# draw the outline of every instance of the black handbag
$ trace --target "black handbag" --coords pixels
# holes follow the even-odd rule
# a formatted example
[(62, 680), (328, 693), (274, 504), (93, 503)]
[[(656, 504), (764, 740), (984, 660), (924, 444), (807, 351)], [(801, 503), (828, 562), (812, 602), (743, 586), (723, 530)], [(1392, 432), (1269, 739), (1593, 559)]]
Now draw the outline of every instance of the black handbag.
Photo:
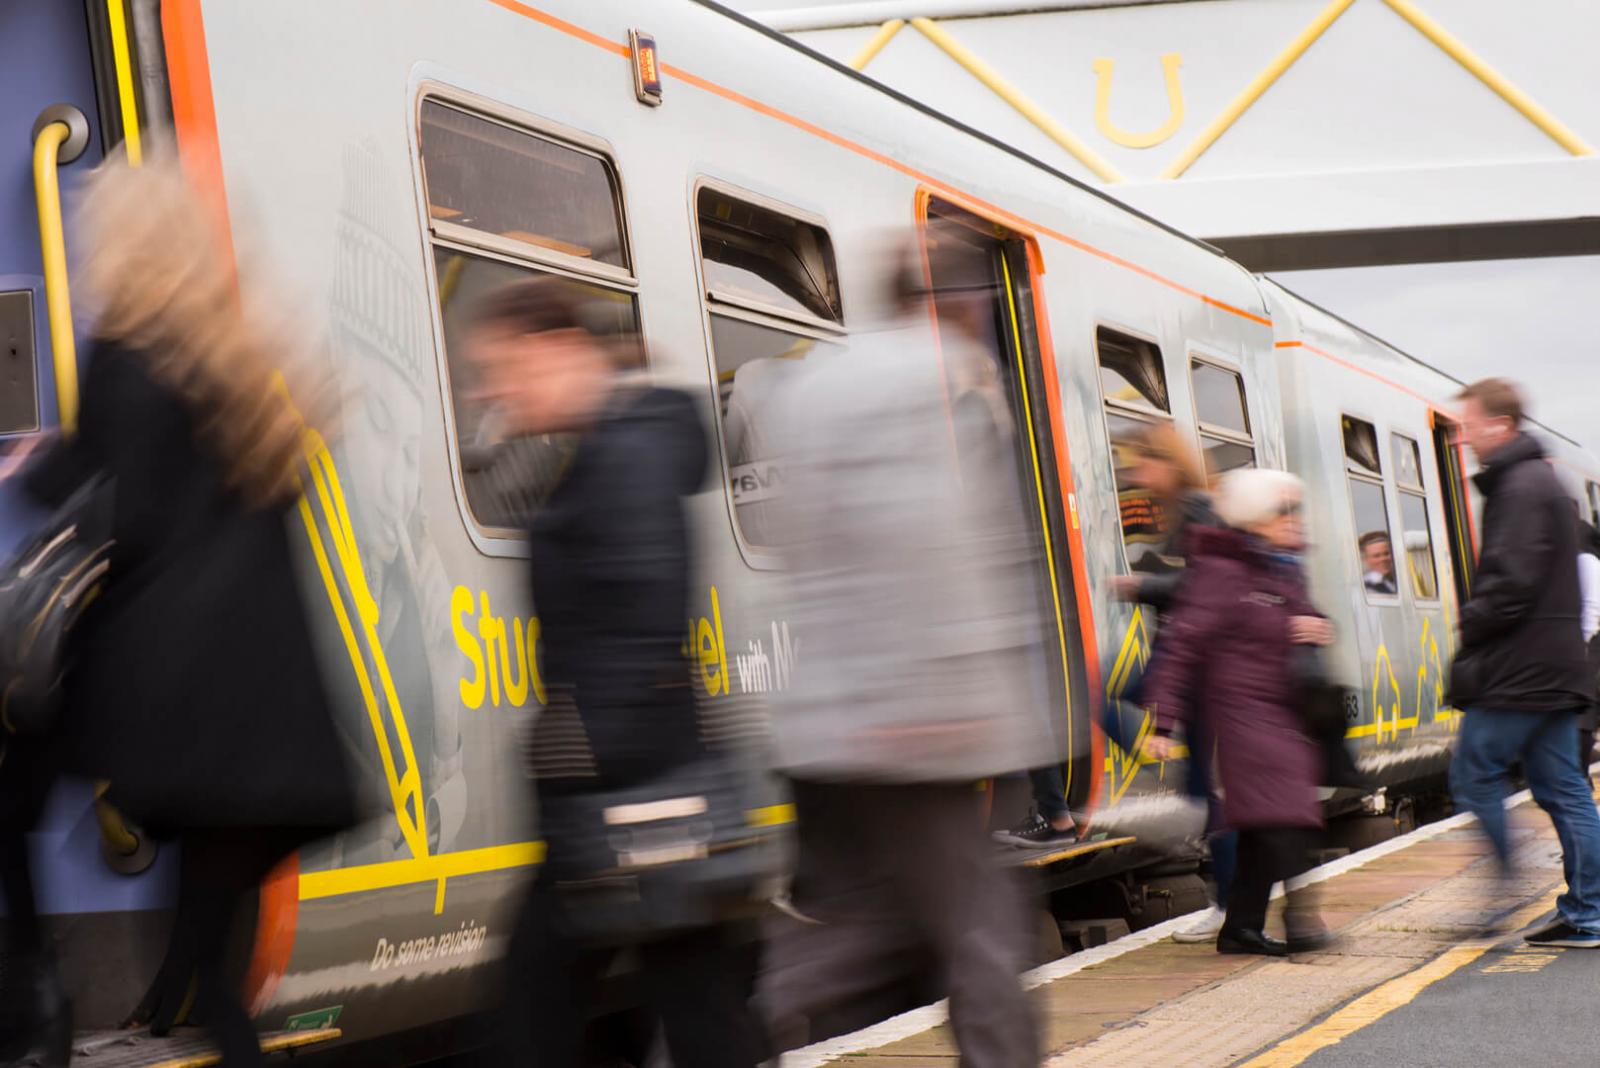
[[(702, 696), (697, 706), (703, 750), (697, 759), (664, 769), (647, 780), (626, 785), (541, 791), (539, 818), (547, 855), (540, 874), (559, 895), (568, 929), (578, 939), (591, 944), (630, 944), (681, 931), (756, 918), (781, 888), (789, 857), (787, 806), (774, 804), (773, 784), (760, 770), (757, 746), (750, 744), (738, 696), (714, 700), (714, 716)], [(559, 718), (561, 700), (553, 694), (552, 709)]]
[(26, 546), (0, 567), (0, 684), (0, 723), (8, 733), (36, 736), (48, 733), (56, 721), (61, 703), (65, 645), (70, 631), (99, 591), (108, 574), (111, 543), (112, 497), (110, 480), (98, 475), (76, 490)]
[(1294, 645), (1291, 652), (1291, 673), (1297, 706), (1306, 735), (1319, 747), (1323, 760), (1322, 786), (1368, 789), (1373, 785), (1369, 777), (1359, 770), (1347, 744), (1346, 735), (1351, 718), (1349, 710), (1357, 702), (1354, 693), (1328, 679), (1320, 648), (1308, 645)]

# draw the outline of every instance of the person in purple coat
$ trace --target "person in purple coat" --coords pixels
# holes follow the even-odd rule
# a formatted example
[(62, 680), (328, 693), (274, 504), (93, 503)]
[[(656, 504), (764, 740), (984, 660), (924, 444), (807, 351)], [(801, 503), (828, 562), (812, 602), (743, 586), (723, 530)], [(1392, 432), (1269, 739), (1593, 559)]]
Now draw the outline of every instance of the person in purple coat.
[(1189, 568), (1142, 695), (1157, 724), (1145, 750), (1158, 760), (1172, 756), (1176, 731), (1200, 727), (1215, 738), (1225, 822), (1239, 832), (1237, 864), (1224, 923), (1216, 938), (1219, 952), (1276, 955), (1313, 950), (1326, 942), (1324, 929), (1307, 901), (1292, 898), (1286, 912), (1288, 943), (1263, 933), (1272, 885), (1304, 873), (1323, 817), (1317, 790), (1323, 771), (1319, 747), (1304, 731), (1299, 703), (1307, 647), (1331, 643), (1333, 626), (1309, 602), (1298, 557), (1304, 546), (1301, 480), (1288, 473), (1270, 470), (1238, 470), (1223, 477), (1214, 503), (1227, 528), (1198, 530), (1192, 537)]

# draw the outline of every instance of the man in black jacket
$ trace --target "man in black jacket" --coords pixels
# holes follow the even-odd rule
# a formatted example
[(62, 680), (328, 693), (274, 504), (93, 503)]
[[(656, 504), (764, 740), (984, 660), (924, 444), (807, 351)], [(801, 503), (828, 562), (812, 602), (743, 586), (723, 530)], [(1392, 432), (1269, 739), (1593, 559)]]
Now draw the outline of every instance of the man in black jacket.
[(1586, 948), (1600, 947), (1600, 822), (1573, 744), (1577, 716), (1587, 702), (1585, 658), (1580, 632), (1576, 533), (1570, 506), (1539, 442), (1520, 429), (1524, 409), (1517, 388), (1504, 379), (1487, 379), (1469, 386), (1461, 395), (1461, 434), (1484, 468), (1474, 479), (1486, 499), (1478, 568), (1471, 599), (1461, 608), (1461, 646), (1452, 669), (1451, 701), (1465, 712), (1451, 778), (1457, 805), (1477, 815), (1505, 871), (1511, 858), (1502, 796), (1508, 768), (1519, 759), (1536, 802), (1550, 815), (1562, 844), (1567, 885), (1554, 923), (1527, 936), (1529, 943)]

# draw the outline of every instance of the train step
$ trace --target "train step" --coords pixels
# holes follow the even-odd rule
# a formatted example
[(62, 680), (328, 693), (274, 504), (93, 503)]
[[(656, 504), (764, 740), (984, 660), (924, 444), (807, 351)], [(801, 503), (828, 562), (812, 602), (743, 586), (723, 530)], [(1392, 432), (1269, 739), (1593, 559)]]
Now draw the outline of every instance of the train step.
[[(220, 1063), (221, 1058), (201, 1028), (179, 1027), (166, 1037), (157, 1037), (144, 1030), (118, 1030), (81, 1034), (74, 1040), (72, 1063), (75, 1068), (207, 1068)], [(325, 1044), (341, 1037), (341, 1029), (329, 1027), (309, 1030), (267, 1032), (260, 1035), (261, 1050), (266, 1054), (291, 1056), (298, 1052)]]
[(1133, 835), (1078, 842), (1068, 845), (1057, 845), (1036, 849), (1012, 849), (1004, 855), (1011, 866), (1030, 868), (1042, 868), (1077, 860), (1133, 844), (1137, 840)]

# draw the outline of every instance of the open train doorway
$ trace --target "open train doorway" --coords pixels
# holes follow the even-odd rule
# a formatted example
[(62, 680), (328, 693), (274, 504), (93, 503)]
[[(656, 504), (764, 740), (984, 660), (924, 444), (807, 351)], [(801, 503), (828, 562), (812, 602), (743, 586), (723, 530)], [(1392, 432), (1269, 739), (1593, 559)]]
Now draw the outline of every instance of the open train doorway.
[[(1013, 486), (1029, 523), (1037, 569), (1038, 618), (1044, 654), (1036, 670), (1032, 690), (1051, 709), (1069, 742), (1063, 777), (1065, 800), (1077, 811), (1088, 803), (1096, 776), (1091, 765), (1090, 720), (1083, 624), (1074, 554), (1078, 552), (1071, 521), (1070, 485), (1062, 476), (1067, 460), (1056, 431), (1059, 426), (1055, 378), (1048, 370), (1034, 298), (1035, 269), (1028, 238), (947, 202), (931, 197), (926, 203), (926, 262), (947, 385), (955, 392), (949, 355), (959, 347), (982, 349), (982, 358), (964, 363), (982, 367), (1004, 408), (1002, 415), (1011, 432), (1001, 446), (1010, 452)], [(957, 457), (995, 445), (968, 437), (961, 428), (969, 423), (954, 411)]]
[(1433, 421), (1434, 445), (1446, 522), (1446, 532), (1458, 605), (1463, 605), (1470, 598), (1476, 562), (1476, 557), (1463, 451), (1456, 423), (1436, 414)]

